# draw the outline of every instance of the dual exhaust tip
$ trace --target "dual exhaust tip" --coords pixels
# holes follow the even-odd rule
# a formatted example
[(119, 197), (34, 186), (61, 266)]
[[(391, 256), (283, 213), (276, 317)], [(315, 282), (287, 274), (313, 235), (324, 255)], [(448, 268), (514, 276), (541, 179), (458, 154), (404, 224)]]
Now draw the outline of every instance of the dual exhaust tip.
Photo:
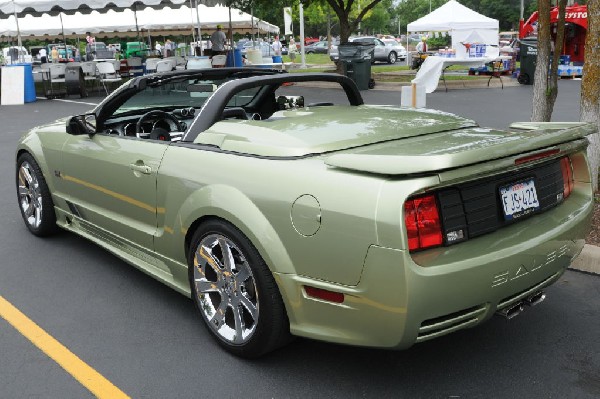
[(521, 301), (518, 302), (497, 311), (497, 315), (498, 314), (504, 317), (509, 320), (517, 316), (524, 310), (524, 306), (534, 306), (542, 302), (546, 297), (546, 295), (542, 290), (528, 296)]

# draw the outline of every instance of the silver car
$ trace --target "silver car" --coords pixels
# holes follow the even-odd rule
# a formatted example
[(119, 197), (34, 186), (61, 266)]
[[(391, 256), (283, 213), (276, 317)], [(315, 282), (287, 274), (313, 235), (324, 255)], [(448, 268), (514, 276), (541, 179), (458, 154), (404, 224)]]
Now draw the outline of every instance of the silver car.
[[(379, 61), (387, 62), (393, 65), (398, 59), (405, 60), (407, 56), (407, 51), (402, 45), (390, 39), (383, 39), (390, 43), (386, 43), (382, 40), (375, 37), (353, 37), (348, 40), (349, 42), (369, 44), (375, 44), (372, 62)], [(339, 60), (339, 51), (337, 46), (331, 46), (330, 59), (335, 62)]]

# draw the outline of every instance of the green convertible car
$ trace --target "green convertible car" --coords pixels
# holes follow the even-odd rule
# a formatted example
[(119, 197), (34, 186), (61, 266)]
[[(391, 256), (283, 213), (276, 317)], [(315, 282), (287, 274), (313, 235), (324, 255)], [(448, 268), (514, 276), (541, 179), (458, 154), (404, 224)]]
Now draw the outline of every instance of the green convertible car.
[[(181, 71), (138, 77), (124, 84), (89, 113), (33, 129), (20, 140), (16, 153), (16, 182), (20, 209), (28, 230), (41, 237), (62, 228), (88, 238), (148, 274), (192, 298), (210, 333), (229, 351), (243, 357), (259, 357), (298, 336), (351, 345), (399, 349), (486, 321), (497, 313), (509, 318), (544, 299), (544, 288), (556, 281), (580, 252), (589, 226), (593, 203), (589, 169), (586, 156), (587, 135), (595, 132), (595, 126), (578, 123), (514, 123), (509, 132), (482, 128), (470, 120), (439, 111), (365, 105), (353, 81), (337, 74), (288, 74), (270, 70), (225, 68), (208, 70)], [(337, 85), (344, 100), (335, 104), (298, 95), (290, 85), (316, 87), (306, 93), (320, 92), (319, 87)]]

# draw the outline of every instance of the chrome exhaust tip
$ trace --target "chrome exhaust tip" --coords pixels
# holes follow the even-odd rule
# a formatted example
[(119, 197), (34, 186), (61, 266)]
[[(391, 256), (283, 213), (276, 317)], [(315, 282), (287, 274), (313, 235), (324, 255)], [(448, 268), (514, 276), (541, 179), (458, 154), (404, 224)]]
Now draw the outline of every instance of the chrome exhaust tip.
[(523, 310), (523, 306), (522, 302), (517, 302), (519, 303), (514, 304), (502, 309), (497, 311), (498, 314), (504, 317), (509, 320), (519, 315)]
[(544, 301), (546, 297), (546, 295), (543, 291), (539, 291), (525, 298), (524, 303), (529, 306), (534, 306)]

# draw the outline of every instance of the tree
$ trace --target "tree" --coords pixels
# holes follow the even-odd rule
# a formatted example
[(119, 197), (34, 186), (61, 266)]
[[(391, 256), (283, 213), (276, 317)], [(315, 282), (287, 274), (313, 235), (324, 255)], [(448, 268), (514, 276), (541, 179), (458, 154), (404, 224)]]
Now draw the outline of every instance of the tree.
[[(580, 115), (580, 120), (586, 122), (596, 123), (600, 129), (600, 48), (597, 47), (600, 42), (600, 0), (590, 0), (587, 2), (588, 20), (588, 28), (585, 47), (585, 59), (581, 92)], [(598, 191), (598, 169), (600, 165), (600, 138), (598, 133), (589, 137), (590, 145), (588, 148), (588, 154), (592, 175), (592, 180), (594, 191)]]
[[(538, 39), (538, 46), (537, 63), (534, 78), (532, 115), (531, 120), (539, 122), (546, 122), (550, 121), (558, 91), (557, 83), (558, 77), (558, 66), (559, 56), (562, 52), (564, 39), (565, 11), (567, 0), (559, 0), (559, 19), (557, 25), (556, 42), (553, 54), (551, 52), (552, 41), (550, 25), (550, 3), (546, 0), (539, 0)], [(552, 59), (551, 68), (549, 64), (551, 54), (552, 55)]]
[[(340, 42), (347, 42), (352, 32), (357, 31), (358, 25), (373, 8), (383, 0), (366, 0), (364, 5), (361, 0), (357, 3), (353, 0), (324, 0), (327, 2), (339, 19), (340, 37)], [(355, 17), (352, 17), (354, 9), (354, 7), (358, 7), (360, 4), (360, 9)], [(310, 4), (310, 0), (301, 0), (303, 4)]]

